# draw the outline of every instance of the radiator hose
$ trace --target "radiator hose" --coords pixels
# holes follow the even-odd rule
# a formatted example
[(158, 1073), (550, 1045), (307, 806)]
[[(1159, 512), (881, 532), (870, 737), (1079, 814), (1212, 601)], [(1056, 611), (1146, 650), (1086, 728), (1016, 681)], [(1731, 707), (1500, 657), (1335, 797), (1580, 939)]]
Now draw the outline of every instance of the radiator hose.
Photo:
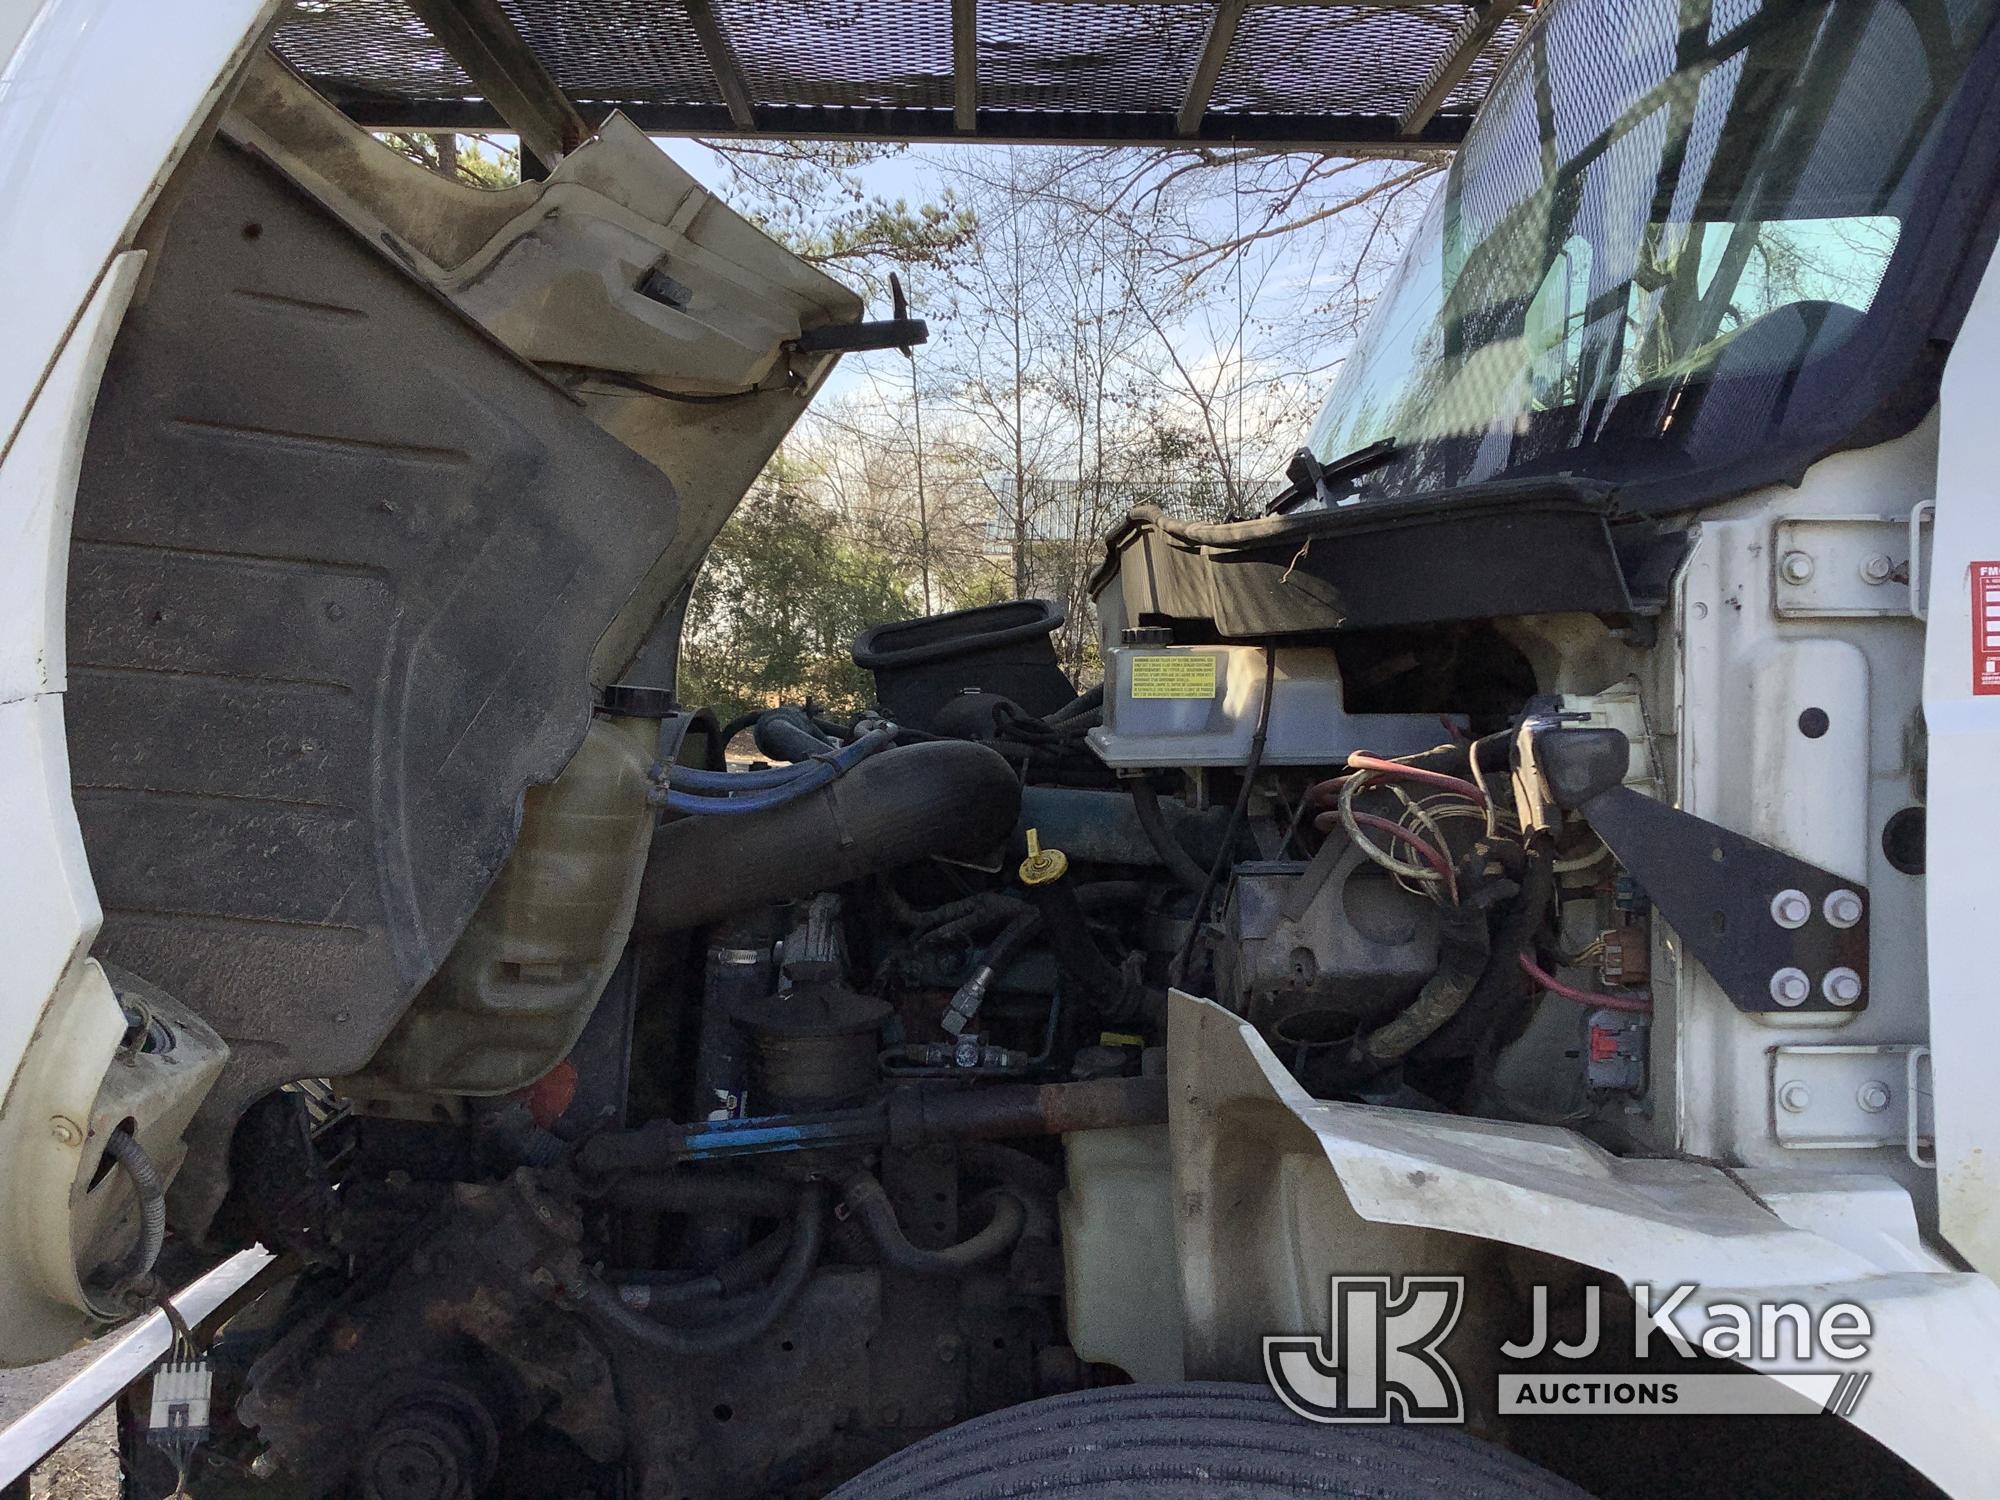
[(776, 805), (764, 805), (732, 817), (690, 817), (664, 824), (653, 838), (634, 925), (643, 934), (701, 927), (740, 911), (800, 897), (932, 857), (978, 861), (1004, 844), (1018, 820), (1021, 788), (1007, 761), (989, 749), (969, 742), (943, 741), (903, 746), (862, 760), (840, 777)]
[(949, 1247), (934, 1250), (918, 1248), (909, 1241), (897, 1220), (894, 1208), (880, 1182), (866, 1171), (857, 1171), (842, 1186), (842, 1205), (863, 1226), (887, 1265), (917, 1276), (938, 1277), (960, 1276), (1008, 1252), (1019, 1239), (1026, 1222), (1026, 1209), (1014, 1190), (1002, 1187), (981, 1195), (990, 1215), (986, 1224), (967, 1239)]

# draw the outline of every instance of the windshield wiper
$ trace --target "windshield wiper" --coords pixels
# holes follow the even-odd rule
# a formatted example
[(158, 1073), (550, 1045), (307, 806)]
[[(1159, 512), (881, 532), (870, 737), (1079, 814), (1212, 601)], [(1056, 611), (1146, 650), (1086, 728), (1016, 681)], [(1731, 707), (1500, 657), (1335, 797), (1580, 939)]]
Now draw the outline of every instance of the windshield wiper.
[(1286, 473), (1292, 488), (1279, 496), (1267, 509), (1266, 514), (1280, 514), (1308, 498), (1320, 498), (1331, 504), (1351, 496), (1353, 488), (1341, 489), (1342, 482), (1356, 479), (1391, 462), (1401, 454), (1403, 447), (1393, 438), (1384, 438), (1322, 464), (1308, 448), (1299, 448), (1288, 465)]

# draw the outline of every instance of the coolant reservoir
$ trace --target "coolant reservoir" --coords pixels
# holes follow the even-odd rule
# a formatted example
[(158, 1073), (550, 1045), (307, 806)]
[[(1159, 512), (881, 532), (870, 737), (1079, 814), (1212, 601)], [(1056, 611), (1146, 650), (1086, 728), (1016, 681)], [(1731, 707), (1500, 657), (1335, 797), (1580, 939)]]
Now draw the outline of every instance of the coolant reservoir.
[(655, 818), (648, 800), (649, 770), (657, 754), (658, 720), (596, 714), (584, 741), (555, 782), (526, 791), (516, 846), (442, 967), (418, 996), (361, 1076), (343, 1082), (347, 1091), (363, 1098), (413, 1094), (491, 1095), (523, 1087), (543, 1075), (569, 1052), (611, 976), (628, 939)]
[[(1241, 766), (1247, 762), (1263, 702), (1267, 669), (1264, 648), (1252, 645), (1175, 645), (1164, 627), (1125, 629), (1120, 644), (1106, 651), (1106, 721), (1086, 737), (1105, 764), (1122, 769), (1198, 766)], [(1332, 765), (1356, 749), (1393, 757), (1429, 749), (1447, 736), (1436, 714), (1349, 714), (1335, 653), (1325, 647), (1277, 647), (1264, 765)]]

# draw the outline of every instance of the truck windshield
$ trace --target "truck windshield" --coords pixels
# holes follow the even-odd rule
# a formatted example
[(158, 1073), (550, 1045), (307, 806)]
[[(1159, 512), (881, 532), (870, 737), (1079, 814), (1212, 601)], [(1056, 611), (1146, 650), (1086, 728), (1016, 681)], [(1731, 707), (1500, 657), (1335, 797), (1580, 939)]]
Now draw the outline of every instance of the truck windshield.
[(1991, 22), (1993, 0), (1554, 0), (1536, 19), (1491, 94), (1313, 430), (1308, 445), (1324, 464), (1387, 439), (1395, 456), (1357, 482), (1360, 497), (1437, 491), (1500, 478), (1562, 473), (1647, 489), (1645, 509), (1699, 501), (1726, 492), (1733, 462), (1813, 426), (1799, 372), (1866, 360), (1875, 343), (1864, 332), (1895, 264), (1927, 202), (1926, 174), (1953, 138), (1946, 119)]

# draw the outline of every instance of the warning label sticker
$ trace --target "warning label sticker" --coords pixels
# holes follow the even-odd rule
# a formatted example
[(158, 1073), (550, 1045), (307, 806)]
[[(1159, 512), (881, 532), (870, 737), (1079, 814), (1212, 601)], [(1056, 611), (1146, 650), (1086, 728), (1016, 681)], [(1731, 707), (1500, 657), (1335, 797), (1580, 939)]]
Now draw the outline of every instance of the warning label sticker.
[(1135, 699), (1213, 699), (1217, 691), (1217, 656), (1205, 654), (1183, 655), (1141, 655), (1131, 661), (1131, 696)]
[(1982, 561), (1971, 564), (1972, 596), (1972, 690), (1975, 695), (2000, 695), (2000, 561)]

